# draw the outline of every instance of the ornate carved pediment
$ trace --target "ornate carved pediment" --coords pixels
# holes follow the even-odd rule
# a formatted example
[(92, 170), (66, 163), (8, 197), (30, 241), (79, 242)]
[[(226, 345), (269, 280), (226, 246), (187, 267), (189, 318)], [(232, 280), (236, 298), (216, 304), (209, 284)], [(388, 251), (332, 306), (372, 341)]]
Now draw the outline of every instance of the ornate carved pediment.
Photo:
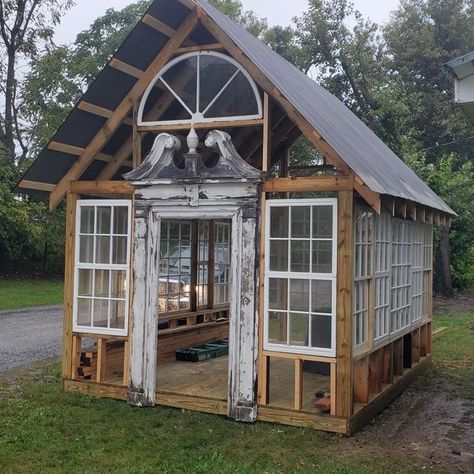
[(216, 163), (211, 167), (206, 166), (201, 155), (196, 151), (197, 145), (197, 135), (193, 129), (187, 139), (189, 152), (183, 155), (184, 163), (178, 164), (176, 153), (181, 149), (181, 142), (175, 137), (165, 133), (158, 135), (150, 153), (141, 165), (133, 171), (124, 175), (125, 179), (131, 182), (168, 180), (185, 181), (192, 181), (230, 179), (259, 181), (263, 179), (264, 173), (245, 162), (236, 149), (229, 134), (219, 130), (213, 130), (208, 133), (204, 143), (206, 147), (214, 149), (219, 154)]

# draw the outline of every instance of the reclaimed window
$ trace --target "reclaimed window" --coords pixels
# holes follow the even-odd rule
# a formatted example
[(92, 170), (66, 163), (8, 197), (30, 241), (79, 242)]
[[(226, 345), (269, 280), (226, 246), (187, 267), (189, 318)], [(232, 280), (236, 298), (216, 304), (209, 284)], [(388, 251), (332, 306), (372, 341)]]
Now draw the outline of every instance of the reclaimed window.
[(164, 313), (190, 309), (191, 267), (191, 221), (171, 221), (163, 220), (161, 224), (160, 262), (159, 291), (159, 309), (160, 313)]
[(433, 225), (424, 222), (423, 227), (423, 317), (425, 318), (429, 317), (431, 293), (432, 279), (433, 255)]
[(73, 331), (125, 336), (128, 331), (128, 306), (129, 296), (128, 289), (130, 261), (130, 237), (131, 205), (130, 201), (118, 200), (79, 200), (77, 204), (75, 278), (73, 324)]
[(230, 260), (231, 256), (231, 245), (230, 240), (231, 224), (227, 222), (215, 222), (214, 253), (214, 305), (219, 305), (228, 304), (230, 300), (230, 268), (231, 264)]
[(391, 332), (396, 332), (410, 326), (411, 322), (411, 313), (412, 297), (411, 293), (412, 277), (411, 249), (412, 233), (412, 226), (410, 222), (397, 219), (392, 219), (392, 237), (391, 280)]
[(266, 250), (265, 295), (265, 349), (270, 350), (333, 356), (335, 351), (335, 305), (336, 259), (337, 199), (319, 199), (305, 200), (276, 200), (267, 202)]
[[(178, 57), (165, 66), (149, 85), (142, 99), (138, 114), (139, 125), (180, 124), (190, 124), (239, 119), (256, 119), (262, 117), (262, 105), (260, 95), (254, 81), (241, 65), (232, 58), (221, 53), (208, 51), (190, 53)], [(145, 120), (143, 116), (148, 116), (153, 106), (163, 94), (170, 94), (173, 99), (170, 105), (157, 120)]]
[(424, 224), (420, 222), (414, 222), (413, 224), (412, 259), (412, 318), (412, 322), (417, 322), (421, 320), (423, 315), (423, 278), (424, 256)]
[(391, 216), (387, 212), (383, 212), (375, 216), (375, 334), (374, 336), (376, 341), (382, 339), (390, 334), (390, 284), (391, 262)]
[(368, 340), (368, 326), (369, 304), (370, 281), (373, 276), (373, 231), (374, 219), (372, 211), (361, 207), (356, 207), (355, 214), (354, 239), (354, 303), (353, 326), (353, 343), (355, 348), (365, 345)]

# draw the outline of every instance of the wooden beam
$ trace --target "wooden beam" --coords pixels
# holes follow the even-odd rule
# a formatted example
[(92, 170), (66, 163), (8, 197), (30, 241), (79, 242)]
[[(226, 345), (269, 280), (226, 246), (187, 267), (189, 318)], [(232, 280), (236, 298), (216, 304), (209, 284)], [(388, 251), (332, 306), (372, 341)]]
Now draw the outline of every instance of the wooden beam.
[(339, 191), (338, 208), (337, 275), (336, 312), (336, 356), (337, 360), (336, 373), (336, 415), (341, 417), (350, 418), (353, 409), (352, 402), (353, 383), (352, 370), (352, 297), (353, 275), (352, 269), (353, 239), (353, 191)]
[(79, 158), (60, 181), (50, 196), (50, 208), (54, 210), (63, 198), (67, 190), (68, 182), (78, 179), (89, 166), (94, 159), (94, 157), (102, 148), (118, 128), (124, 119), (129, 113), (135, 101), (139, 99), (154, 76), (164, 67), (171, 57), (175, 49), (180, 46), (189, 35), (197, 27), (197, 13), (193, 10), (184, 21), (173, 37), (169, 40), (160, 53), (151, 64), (116, 109), (112, 115), (91, 141)]
[(96, 380), (99, 384), (104, 381), (106, 374), (106, 340), (99, 337), (97, 343), (97, 364)]
[[(105, 118), (109, 118), (113, 115), (113, 110), (98, 106), (94, 104), (84, 101), (82, 101), (77, 104), (77, 109)], [(123, 120), (124, 125), (125, 124), (133, 127), (133, 120), (128, 117)]]
[(264, 114), (263, 131), (263, 139), (262, 162), (262, 172), (268, 172), (269, 168), (269, 164), (271, 152), (271, 138), (272, 132), (271, 128), (270, 105), (269, 96), (265, 91), (264, 95), (263, 114)]
[(303, 361), (299, 360), (295, 360), (294, 365), (295, 363), (295, 369), (294, 402), (294, 408), (297, 410), (301, 410), (303, 405)]
[(130, 76), (140, 79), (143, 75), (144, 72), (140, 69), (137, 68), (114, 57), (109, 61), (108, 65), (113, 68), (122, 72)]
[(319, 176), (315, 177), (292, 177), (268, 179), (263, 185), (263, 192), (304, 192), (319, 191), (323, 192), (338, 191), (346, 191), (351, 190), (351, 181), (349, 177), (343, 176)]
[[(264, 123), (263, 119), (250, 119), (246, 120), (241, 120), (219, 121), (205, 122), (195, 123), (193, 127), (196, 129), (231, 128), (249, 126), (262, 126)], [(158, 124), (142, 125), (137, 127), (138, 131), (143, 132), (151, 132), (158, 133), (169, 132), (177, 130), (187, 130), (191, 128), (190, 123), (178, 123), (165, 125)]]
[(114, 194), (133, 195), (135, 189), (125, 181), (71, 181), (69, 184), (69, 189), (71, 193), (87, 195)]
[(72, 374), (73, 346), (73, 316), (74, 294), (74, 266), (76, 223), (76, 212), (78, 195), (70, 193), (67, 195), (66, 214), (65, 241), (65, 263), (64, 286), (64, 301), (62, 351), (62, 368), (61, 372), (63, 381), (71, 378)]
[(19, 187), (21, 188), (34, 190), (41, 191), (50, 192), (55, 188), (54, 184), (38, 182), (34, 181), (26, 180), (21, 180), (18, 186)]
[(175, 52), (176, 55), (192, 52), (223, 50), (226, 49), (219, 43), (213, 43), (211, 44), (198, 45), (188, 46), (182, 47), (177, 49)]
[(160, 20), (147, 13), (141, 18), (141, 21), (149, 26), (154, 29), (158, 31), (166, 36), (171, 37), (176, 33), (174, 29)]
[(354, 183), (354, 188), (359, 194), (372, 208), (377, 214), (381, 214), (382, 206), (381, 197), (379, 193), (374, 192), (359, 178), (355, 176)]

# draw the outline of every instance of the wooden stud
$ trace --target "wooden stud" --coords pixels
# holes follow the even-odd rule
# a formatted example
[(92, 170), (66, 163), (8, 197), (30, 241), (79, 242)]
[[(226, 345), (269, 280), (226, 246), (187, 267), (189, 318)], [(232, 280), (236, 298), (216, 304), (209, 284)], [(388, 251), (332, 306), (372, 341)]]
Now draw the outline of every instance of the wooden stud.
[(78, 368), (80, 367), (81, 355), (81, 343), (82, 345), (81, 337), (73, 334), (72, 339), (72, 357), (71, 362), (72, 360), (70, 375), (71, 380), (78, 380)]
[(413, 330), (411, 339), (412, 345), (412, 364), (415, 364), (419, 362), (420, 358), (420, 328)]
[(330, 364), (330, 396), (331, 402), (330, 413), (332, 416), (336, 416), (337, 409), (336, 404), (336, 397), (337, 389), (336, 380), (337, 376), (336, 371), (336, 363), (334, 362)]
[(270, 103), (268, 94), (265, 91), (264, 96), (264, 102), (263, 106), (264, 110), (263, 136), (262, 166), (262, 172), (268, 172), (269, 168), (269, 160), (271, 152), (271, 126), (270, 107), (269, 103)]
[(78, 159), (60, 181), (50, 195), (50, 208), (55, 209), (66, 193), (69, 181), (77, 180), (89, 166), (94, 159), (94, 157), (102, 148), (117, 129), (128, 114), (133, 104), (142, 95), (149, 83), (153, 78), (166, 64), (171, 57), (175, 49), (180, 46), (186, 37), (188, 37), (197, 26), (197, 13), (193, 10), (184, 21), (176, 33), (167, 43), (159, 54), (132, 88), (123, 100), (117, 107), (112, 115), (91, 141)]
[(420, 327), (420, 357), (424, 357), (428, 354), (427, 347), (427, 326), (426, 324)]
[(138, 115), (138, 111), (139, 103), (137, 100), (134, 105), (133, 112), (133, 138), (132, 136), (133, 144), (133, 169), (139, 167), (142, 162), (142, 146), (141, 133), (137, 130)]
[(403, 338), (400, 338), (393, 342), (392, 346), (393, 362), (393, 376), (401, 376), (403, 373)]
[(392, 344), (388, 344), (381, 349), (382, 353), (382, 376), (381, 380), (383, 384), (393, 384), (393, 348)]
[(303, 362), (300, 360), (295, 360), (295, 365), (294, 400), (294, 406), (296, 410), (301, 410), (303, 405)]
[(426, 325), (427, 329), (427, 349), (426, 347), (427, 353), (428, 355), (432, 353), (432, 323), (430, 322)]
[(338, 208), (337, 276), (336, 311), (336, 345), (337, 371), (336, 415), (348, 418), (352, 415), (352, 392), (353, 388), (352, 377), (352, 292), (353, 280), (352, 263), (353, 241), (353, 191), (339, 191)]
[(65, 266), (64, 289), (64, 311), (63, 330), (62, 353), (62, 376), (63, 380), (70, 378), (73, 373), (72, 369), (73, 351), (73, 316), (74, 294), (74, 265), (76, 224), (77, 194), (68, 193), (67, 197), (66, 214), (65, 243)]
[(99, 337), (97, 343), (97, 367), (96, 380), (99, 384), (105, 380), (106, 372), (106, 364), (107, 360), (106, 347), (106, 339)]
[(123, 374), (123, 383), (124, 387), (129, 385), (130, 359), (130, 344), (128, 340), (124, 342), (124, 353)]
[(381, 349), (369, 355), (369, 396), (375, 395), (381, 392), (382, 388), (382, 367), (383, 361), (382, 356), (384, 351)]

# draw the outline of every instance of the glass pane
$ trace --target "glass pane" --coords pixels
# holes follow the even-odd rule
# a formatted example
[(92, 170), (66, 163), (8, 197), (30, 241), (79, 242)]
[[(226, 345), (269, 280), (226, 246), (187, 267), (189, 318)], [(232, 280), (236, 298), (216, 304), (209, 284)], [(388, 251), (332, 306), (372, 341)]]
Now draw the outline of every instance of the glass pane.
[(128, 207), (121, 206), (114, 208), (114, 220), (113, 233), (116, 234), (127, 235), (128, 231)]
[(310, 272), (310, 241), (297, 241), (293, 240), (291, 243), (291, 272)]
[(332, 344), (331, 345), (332, 325), (332, 320), (331, 316), (315, 315), (313, 314), (311, 317), (311, 347), (325, 348), (330, 349)]
[(111, 293), (110, 298), (118, 298), (125, 299), (127, 286), (126, 279), (126, 270), (121, 270), (117, 271), (112, 269), (111, 274)]
[(173, 90), (178, 97), (184, 102), (191, 112), (196, 112), (197, 80), (197, 57), (194, 56), (181, 61), (167, 71), (162, 77)]
[(92, 296), (92, 270), (79, 269), (78, 296)]
[(106, 264), (110, 263), (110, 236), (96, 236), (96, 256), (95, 263)]
[(288, 222), (289, 214), (289, 207), (271, 207), (270, 212), (270, 238), (288, 238), (288, 232), (289, 220)]
[(333, 226), (332, 220), (333, 218), (333, 210), (332, 206), (314, 206), (313, 209), (313, 238), (332, 238)]
[(268, 342), (276, 344), (287, 344), (287, 334), (288, 328), (287, 317), (287, 313), (281, 312), (269, 312), (268, 327)]
[(111, 207), (97, 207), (97, 234), (111, 234)]
[(311, 282), (312, 290), (312, 299), (311, 308), (312, 312), (323, 313), (332, 313), (332, 281), (324, 281), (314, 280)]
[(80, 236), (80, 240), (79, 259), (80, 263), (93, 263), (93, 256), (94, 236)]
[(270, 278), (269, 281), (269, 308), (277, 310), (286, 310), (288, 305), (287, 306), (288, 294), (288, 279), (280, 279)]
[(80, 233), (94, 234), (94, 207), (88, 206), (81, 206), (81, 213), (80, 220), (81, 218)]
[(94, 297), (109, 298), (109, 270), (95, 270), (95, 290)]
[(240, 71), (225, 90), (208, 110), (205, 114), (205, 118), (215, 118), (254, 115), (258, 115), (258, 107), (254, 91), (247, 79)]
[(94, 299), (94, 318), (93, 327), (108, 327), (108, 314), (109, 300), (102, 300)]
[(270, 243), (270, 271), (288, 271), (288, 240), (271, 240)]
[(309, 280), (293, 279), (290, 282), (290, 311), (309, 311)]
[(310, 238), (310, 207), (303, 207), (299, 206), (297, 207), (292, 207), (291, 212), (291, 237), (296, 238)]
[(218, 57), (206, 55), (201, 55), (200, 60), (200, 112), (204, 111), (211, 102), (236, 72), (237, 68), (226, 60)]
[(113, 300), (110, 302), (111, 306), (111, 310), (110, 327), (116, 329), (125, 329), (125, 301), (115, 301)]
[(308, 335), (309, 331), (309, 314), (290, 313), (290, 339), (289, 341), (290, 345), (305, 346), (309, 346), (309, 339)]
[(115, 237), (114, 235), (113, 239), (112, 262), (112, 264), (127, 264), (127, 237), (125, 236)]
[(313, 273), (332, 273), (332, 241), (313, 241), (313, 254), (312, 269)]
[(92, 326), (91, 325), (92, 300), (88, 299), (78, 298), (77, 321), (78, 326), (84, 326), (88, 327)]

